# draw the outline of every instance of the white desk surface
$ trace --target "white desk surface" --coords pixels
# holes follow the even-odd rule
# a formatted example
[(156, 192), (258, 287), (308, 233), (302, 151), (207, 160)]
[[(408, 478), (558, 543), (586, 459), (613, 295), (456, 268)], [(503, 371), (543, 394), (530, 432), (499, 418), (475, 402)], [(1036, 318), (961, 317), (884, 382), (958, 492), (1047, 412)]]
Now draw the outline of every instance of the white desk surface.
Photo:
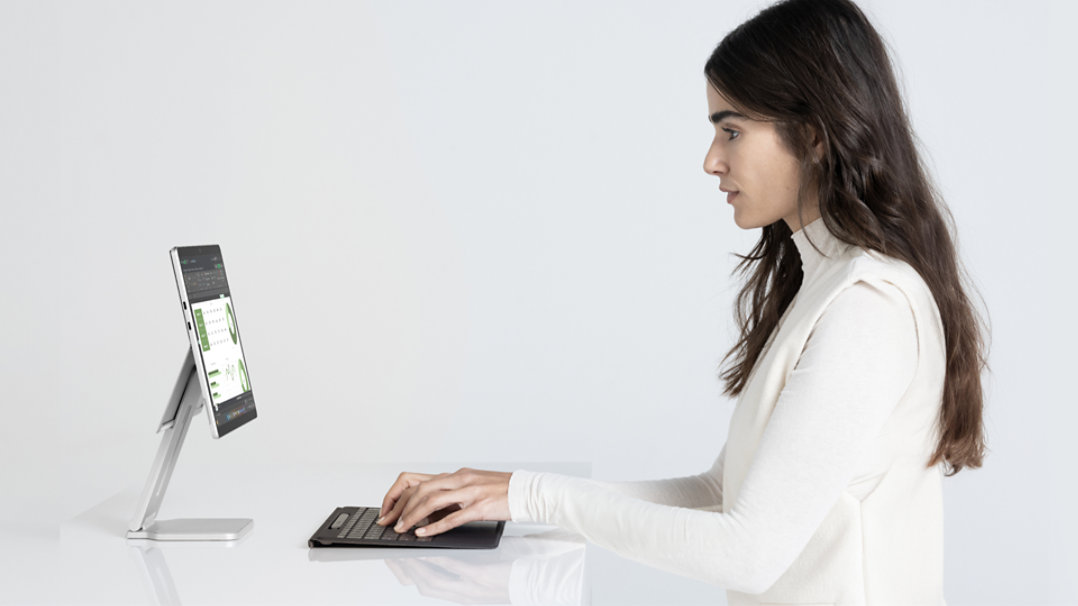
[[(162, 542), (125, 539), (125, 532), (142, 485), (132, 485), (100, 503), (88, 503), (84, 512), (59, 524), (58, 533), (47, 538), (19, 537), (0, 543), (0, 604), (650, 604), (725, 604), (724, 590), (644, 566), (584, 542), (580, 536), (549, 526), (508, 523), (499, 548), (491, 550), (308, 548), (307, 539), (337, 505), (377, 505), (399, 471), (448, 472), (457, 468), (441, 464), (415, 466), (361, 465), (351, 469), (302, 465), (246, 469), (241, 478), (217, 483), (207, 470), (184, 470), (183, 456), (157, 519), (232, 517), (254, 518), (254, 529), (236, 542)], [(527, 467), (589, 477), (589, 464), (553, 463)], [(512, 470), (516, 464), (475, 464), (475, 468)]]

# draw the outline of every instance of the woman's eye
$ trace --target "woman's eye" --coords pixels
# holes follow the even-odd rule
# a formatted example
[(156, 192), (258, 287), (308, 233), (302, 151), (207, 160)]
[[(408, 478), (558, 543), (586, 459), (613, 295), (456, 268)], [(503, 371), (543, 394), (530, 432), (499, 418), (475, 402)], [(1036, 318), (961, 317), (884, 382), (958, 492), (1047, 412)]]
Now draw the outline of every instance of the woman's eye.
[(723, 131), (729, 134), (728, 140), (734, 140), (740, 135), (739, 131), (733, 129), (727, 128), (722, 128)]

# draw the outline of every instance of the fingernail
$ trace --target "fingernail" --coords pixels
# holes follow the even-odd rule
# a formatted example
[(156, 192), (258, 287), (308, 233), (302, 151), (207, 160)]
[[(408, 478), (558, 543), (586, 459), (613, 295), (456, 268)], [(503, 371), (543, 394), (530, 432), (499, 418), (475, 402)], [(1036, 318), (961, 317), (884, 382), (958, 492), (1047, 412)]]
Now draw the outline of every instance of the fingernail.
[(398, 522), (395, 527), (395, 530), (399, 533), (403, 531), (403, 524), (402, 522)]
[(386, 516), (382, 516), (378, 518), (377, 523), (380, 524), (384, 521), (385, 517)]
[(422, 536), (426, 534), (427, 531), (426, 528), (419, 528), (415, 530), (415, 534), (418, 536)]

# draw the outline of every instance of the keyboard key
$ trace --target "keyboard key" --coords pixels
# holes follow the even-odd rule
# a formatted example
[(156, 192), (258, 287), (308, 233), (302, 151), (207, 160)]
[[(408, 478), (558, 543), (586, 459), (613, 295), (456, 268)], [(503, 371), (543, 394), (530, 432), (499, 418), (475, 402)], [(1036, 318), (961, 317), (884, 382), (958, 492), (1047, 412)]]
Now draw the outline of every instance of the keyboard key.
[(347, 519), (344, 514), (339, 515), (330, 526), (334, 531), (339, 528), (340, 532), (336, 533), (337, 538), (392, 543), (400, 542), (417, 543), (430, 543), (434, 537), (419, 537), (414, 534), (414, 530), (410, 530), (404, 533), (397, 533), (392, 526), (383, 526), (376, 524), (380, 508), (361, 508), (346, 509)]

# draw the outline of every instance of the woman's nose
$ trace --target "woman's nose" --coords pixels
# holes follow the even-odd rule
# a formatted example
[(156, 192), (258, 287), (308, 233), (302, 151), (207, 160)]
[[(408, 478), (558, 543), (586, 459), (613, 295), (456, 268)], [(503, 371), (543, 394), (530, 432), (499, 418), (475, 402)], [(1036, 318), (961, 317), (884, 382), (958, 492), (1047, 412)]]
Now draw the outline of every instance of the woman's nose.
[(703, 167), (706, 173), (719, 176), (724, 175), (728, 172), (728, 166), (725, 159), (716, 145), (712, 144), (705, 156)]

